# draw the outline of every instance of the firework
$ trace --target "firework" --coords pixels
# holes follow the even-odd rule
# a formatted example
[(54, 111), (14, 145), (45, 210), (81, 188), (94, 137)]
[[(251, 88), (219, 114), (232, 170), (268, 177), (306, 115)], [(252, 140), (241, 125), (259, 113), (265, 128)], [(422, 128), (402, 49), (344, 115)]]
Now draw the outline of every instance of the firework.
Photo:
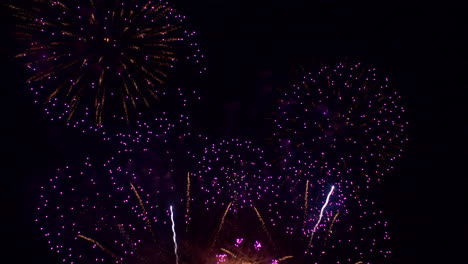
[[(108, 173), (106, 166), (93, 165), (88, 157), (83, 164), (75, 166), (68, 166), (63, 169), (58, 169), (48, 183), (41, 188), (41, 192), (36, 221), (51, 250), (58, 255), (60, 261), (64, 263), (88, 263), (136, 264), (165, 263), (206, 264), (206, 259), (210, 251), (208, 245), (209, 236), (196, 237), (189, 233), (176, 233), (176, 230), (184, 230), (184, 218), (176, 213), (177, 208), (184, 208), (184, 201), (171, 200), (173, 196), (167, 194), (173, 189), (164, 191), (167, 186), (146, 180), (143, 181), (134, 175), (122, 175), (118, 177)], [(208, 225), (209, 232), (214, 232), (212, 228)]]
[(402, 152), (402, 147), (407, 140), (406, 133), (406, 128), (407, 123), (404, 119), (404, 109), (401, 104), (401, 97), (390, 87), (388, 79), (378, 75), (376, 69), (364, 67), (360, 64), (340, 63), (330, 67), (322, 67), (317, 74), (305, 74), (293, 82), (291, 87), (282, 91), (279, 102), (278, 113), (275, 123), (276, 129), (274, 136), (280, 146), (283, 155), (282, 162), (287, 174), (293, 177), (307, 178), (319, 168), (331, 167), (342, 168), (342, 173), (336, 176), (353, 179), (360, 186), (367, 186), (372, 180), (379, 181), (393, 169), (395, 162)]
[(206, 209), (223, 207), (232, 202), (231, 210), (235, 210), (247, 207), (253, 207), (255, 203), (274, 195), (276, 186), (271, 182), (274, 182), (274, 178), (271, 174), (271, 165), (265, 160), (263, 150), (255, 146), (252, 142), (235, 139), (224, 140), (219, 143), (210, 145), (204, 149), (204, 153), (199, 157), (193, 173), (198, 181), (199, 187), (203, 197)]
[(124, 1), (100, 0), (78, 1), (64, 0), (58, 1), (32, 0), (26, 8), (14, 5), (10, 6), (18, 19), (17, 34), (22, 43), (22, 50), (16, 57), (26, 64), (30, 77), (26, 80), (30, 90), (36, 97), (36, 102), (44, 103), (47, 114), (53, 119), (62, 119), (75, 126), (82, 123), (84, 127), (100, 127), (104, 125), (127, 123), (134, 119), (141, 120), (139, 116), (155, 106), (160, 106), (172, 89), (167, 83), (175, 68), (182, 70), (187, 61), (199, 63), (203, 56), (195, 40), (195, 32), (188, 27), (185, 16), (181, 15), (166, 2), (146, 0)]
[(378, 76), (376, 69), (364, 67), (360, 64), (340, 63), (331, 67), (324, 67), (316, 74), (307, 73), (295, 80), (290, 87), (281, 92), (277, 114), (274, 120), (276, 128), (273, 135), (280, 150), (279, 170), (284, 180), (279, 198), (268, 203), (268, 224), (278, 232), (285, 234), (295, 246), (290, 250), (304, 262), (315, 263), (340, 263), (344, 262), (359, 263), (386, 263), (390, 255), (389, 244), (388, 224), (377, 202), (370, 198), (379, 187), (372, 183), (379, 182), (392, 171), (407, 139), (406, 132), (407, 123), (404, 119), (404, 109), (401, 105), (401, 97), (390, 87), (388, 79)]
[(59, 255), (62, 262), (67, 263), (150, 263), (156, 259), (171, 260), (173, 256), (163, 238), (169, 235), (170, 228), (169, 223), (168, 210), (160, 209), (162, 205), (153, 193), (148, 193), (139, 186), (135, 186), (129, 181), (124, 188), (116, 188), (110, 177), (106, 177), (103, 169), (99, 166), (94, 166), (88, 158), (83, 165), (76, 168), (68, 166), (63, 169), (58, 169), (47, 185), (41, 187), (42, 192), (36, 221), (48, 242), (50, 249)]
[(227, 214), (228, 214), (232, 204), (232, 202), (230, 202), (227, 206), (225, 210), (223, 215), (222, 216), (218, 227), (213, 240), (212, 247), (216, 244), (217, 240), (218, 236), (219, 238), (219, 233), (220, 233), (222, 228), (223, 228)]
[(334, 176), (327, 175), (312, 181), (303, 181), (302, 189), (308, 192), (295, 196), (297, 187), (285, 186), (285, 195), (269, 204), (269, 217), (266, 222), (270, 228), (274, 230), (276, 236), (282, 236), (281, 247), (295, 256), (297, 263), (340, 263), (347, 262), (354, 263), (360, 261), (364, 263), (386, 263), (391, 255), (389, 230), (388, 224), (378, 202), (360, 195), (352, 183), (345, 180), (333, 183), (326, 181)]
[[(326, 176), (316, 181), (303, 181), (310, 186), (301, 186), (308, 192), (293, 198), (294, 192), (282, 188), (291, 188), (285, 184), (275, 189), (275, 195), (254, 200), (250, 203), (239, 204), (235, 211), (230, 208), (240, 201), (233, 200), (229, 195), (221, 196), (219, 202), (229, 201), (220, 211), (210, 206), (210, 214), (206, 213), (205, 189), (191, 188), (190, 218), (174, 212), (187, 206), (186, 191), (178, 188), (177, 173), (162, 181), (152, 174), (139, 173), (137, 164), (117, 166), (118, 158), (99, 166), (93, 166), (88, 158), (82, 166), (61, 168), (42, 189), (37, 221), (52, 251), (56, 252), (64, 263), (152, 263), (157, 259), (162, 263), (188, 263), (192, 264), (223, 263), (240, 263), (247, 261), (258, 261), (254, 263), (341, 263), (345, 261), (383, 263), (391, 253), (387, 245), (389, 237), (384, 216), (377, 203), (359, 196), (351, 183), (344, 181), (331, 183), (324, 180), (334, 177)], [(245, 179), (250, 186), (258, 180), (254, 177)], [(194, 178), (194, 183), (197, 187), (199, 178)], [(236, 144), (237, 140), (231, 140), (229, 144)], [(191, 229), (185, 228), (188, 220)], [(181, 186), (190, 186), (186, 182)], [(237, 241), (232, 248), (232, 241)], [(307, 197), (307, 207), (304, 201)], [(186, 174), (182, 179), (187, 180)]]
[(209, 249), (211, 256), (215, 256), (215, 259), (207, 258), (207, 263), (214, 264), (227, 263), (251, 263), (266, 264), (289, 263), (296, 263), (285, 261), (294, 257), (286, 253), (280, 246), (282, 240), (275, 240), (271, 234), (267, 228), (266, 223), (261, 213), (256, 207), (246, 208), (242, 210), (230, 211), (232, 201), (225, 209), (223, 214), (220, 218), (214, 238)]
[[(207, 263), (214, 248), (208, 246), (210, 235), (216, 232), (214, 225), (198, 225), (209, 219), (216, 218), (218, 222), (220, 216), (202, 214), (202, 219), (197, 219), (196, 228), (204, 230), (202, 236), (192, 233), (178, 233), (176, 238), (176, 230), (183, 230), (184, 218), (175, 213), (178, 208), (184, 208), (184, 202), (175, 200), (167, 193), (172, 190), (163, 191), (167, 186), (146, 180), (142, 180), (135, 175), (121, 174), (119, 178), (107, 171), (108, 167), (94, 165), (88, 157), (83, 164), (76, 166), (68, 166), (63, 169), (58, 169), (48, 183), (42, 187), (36, 220), (52, 251), (56, 253), (62, 263), (155, 263)], [(241, 227), (240, 222), (234, 223), (232, 219), (225, 224), (220, 223), (222, 237), (216, 246), (224, 245), (227, 239), (225, 231), (232, 230), (232, 224)], [(261, 222), (257, 219), (255, 222), (260, 228)], [(255, 247), (260, 248), (262, 244), (258, 243)], [(253, 209), (249, 215), (254, 216)]]

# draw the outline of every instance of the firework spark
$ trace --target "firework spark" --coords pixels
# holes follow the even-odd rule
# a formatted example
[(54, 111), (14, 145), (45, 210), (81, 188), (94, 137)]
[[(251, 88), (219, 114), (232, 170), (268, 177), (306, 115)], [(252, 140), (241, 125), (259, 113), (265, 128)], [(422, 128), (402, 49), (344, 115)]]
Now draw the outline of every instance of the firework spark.
[(198, 180), (199, 187), (203, 195), (205, 201), (206, 209), (209, 210), (220, 206), (224, 207), (227, 203), (232, 201), (232, 205), (230, 209), (234, 211), (246, 207), (252, 207), (254, 203), (260, 200), (273, 195), (277, 186), (273, 184), (274, 178), (270, 173), (271, 166), (265, 159), (263, 150), (254, 146), (252, 142), (235, 139), (222, 141), (205, 148), (203, 154), (198, 157), (197, 168), (194, 173)]
[(186, 232), (188, 232), (189, 225), (190, 219), (190, 203), (191, 199), (190, 192), (190, 172), (187, 172), (187, 176), (186, 193), (186, 211), (185, 218), (186, 228)]
[[(308, 199), (309, 187), (309, 179), (307, 179), (306, 182), (305, 186), (304, 203), (304, 220), (306, 219), (308, 208), (308, 203), (309, 197)], [(305, 229), (306, 221), (304, 221), (303, 229)]]
[(111, 251), (95, 240), (86, 236), (80, 234), (76, 236), (80, 238), (81, 238), (94, 244), (100, 248), (101, 250), (110, 255), (115, 259), (118, 259), (118, 257)]
[[(236, 243), (234, 245), (228, 245), (219, 249), (223, 254), (216, 254), (216, 264), (244, 263), (259, 264), (277, 264), (289, 259), (293, 258), (293, 256), (274, 257), (269, 254), (263, 247), (261, 242), (257, 240), (251, 241), (245, 241), (244, 242), (245, 238), (236, 239)], [(243, 242), (238, 243), (239, 239)]]
[(146, 224), (152, 235), (154, 236), (154, 233), (152, 228), (151, 223), (148, 217), (148, 213), (147, 212), (144, 204), (141, 198), (141, 197), (138, 192), (134, 185), (131, 183), (130, 182), (131, 189), (134, 193), (136, 198), (137, 198), (141, 209), (143, 213)]
[(266, 224), (263, 218), (257, 208), (254, 206), (253, 208), (260, 222), (261, 222), (262, 228), (267, 235), (271, 243), (273, 244), (273, 240), (271, 235), (266, 226)]

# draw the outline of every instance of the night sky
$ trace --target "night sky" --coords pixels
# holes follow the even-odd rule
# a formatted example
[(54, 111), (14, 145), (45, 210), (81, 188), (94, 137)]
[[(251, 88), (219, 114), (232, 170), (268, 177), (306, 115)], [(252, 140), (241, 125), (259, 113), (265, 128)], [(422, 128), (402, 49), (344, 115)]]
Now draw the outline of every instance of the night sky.
[[(315, 71), (322, 65), (336, 63), (347, 59), (372, 65), (389, 76), (393, 86), (402, 95), (408, 114), (410, 140), (397, 169), (384, 182), (385, 209), (393, 226), (394, 263), (455, 263), (462, 250), (466, 250), (467, 220), (466, 169), (466, 103), (462, 102), (467, 96), (466, 75), (466, 37), (467, 29), (459, 6), (428, 4), (424, 1), (343, 1), (286, 1), (278, 3), (240, 0), (236, 1), (174, 1), (180, 13), (186, 14), (193, 27), (199, 32), (200, 42), (205, 51), (207, 71), (201, 91), (205, 99), (203, 106), (196, 110), (195, 125), (214, 138), (229, 136), (262, 141), (267, 136), (270, 128), (267, 118), (274, 106), (270, 91), (287, 84), (291, 72), (301, 66)], [(14, 26), (11, 21), (6, 26), (2, 44), (5, 67), (2, 85), (3, 91), (11, 92), (11, 96), (3, 96), (3, 102), (8, 104), (4, 112), (3, 130), (11, 133), (3, 138), (8, 148), (3, 154), (13, 159), (7, 163), (7, 172), (2, 173), (3, 182), (2, 239), (14, 260), (8, 263), (53, 263), (54, 255), (50, 252), (33, 222), (35, 200), (38, 194), (38, 187), (48, 179), (47, 171), (90, 153), (96, 153), (96, 138), (47, 120), (38, 106), (33, 103), (21, 80), (21, 67), (11, 58), (14, 53)]]

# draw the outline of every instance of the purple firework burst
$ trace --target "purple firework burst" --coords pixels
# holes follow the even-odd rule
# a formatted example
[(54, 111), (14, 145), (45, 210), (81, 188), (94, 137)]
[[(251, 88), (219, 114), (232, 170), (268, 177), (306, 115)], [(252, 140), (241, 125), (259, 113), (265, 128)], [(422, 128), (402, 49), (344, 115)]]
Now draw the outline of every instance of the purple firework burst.
[(58, 169), (55, 174), (45, 186), (41, 187), (41, 192), (36, 221), (48, 242), (50, 249), (56, 253), (64, 263), (150, 263), (143, 260), (149, 257), (147, 251), (152, 247), (152, 257), (172, 260), (173, 256), (170, 252), (170, 246), (160, 238), (168, 236), (158, 230), (169, 230), (168, 210), (160, 207), (155, 194), (146, 193), (141, 186), (135, 185), (129, 180), (124, 188), (116, 188), (114, 183), (103, 172), (102, 167), (92, 165), (88, 157), (83, 166), (73, 167), (68, 166), (63, 169)]
[(375, 69), (365, 67), (360, 64), (340, 63), (330, 67), (322, 67), (319, 72), (315, 74), (309, 73), (294, 81), (290, 87), (282, 92), (279, 101), (278, 114), (275, 120), (275, 127), (274, 138), (280, 145), (283, 155), (283, 165), (289, 175), (303, 175), (307, 179), (312, 171), (318, 171), (312, 167), (342, 167), (344, 172), (337, 176), (350, 178), (361, 184), (368, 185), (372, 180), (379, 181), (394, 168), (395, 161), (400, 157), (403, 145), (407, 141), (406, 128), (407, 123), (404, 118), (404, 109), (401, 104), (401, 98), (394, 89), (390, 87), (388, 79), (379, 75)]

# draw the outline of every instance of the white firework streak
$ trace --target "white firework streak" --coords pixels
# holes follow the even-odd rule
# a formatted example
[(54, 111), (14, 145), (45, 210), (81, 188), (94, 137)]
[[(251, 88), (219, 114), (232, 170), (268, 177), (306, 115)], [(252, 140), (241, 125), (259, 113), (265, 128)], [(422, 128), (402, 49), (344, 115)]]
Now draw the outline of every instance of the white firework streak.
[(321, 209), (320, 213), (319, 218), (312, 231), (310, 239), (308, 245), (307, 249), (309, 249), (312, 243), (313, 237), (315, 232), (317, 228), (320, 223), (323, 216), (323, 213), (325, 209), (329, 202), (330, 197), (334, 190), (335, 186), (333, 184), (328, 194), (325, 202)]
[(171, 204), (170, 209), (171, 215), (172, 227), (173, 237), (174, 247), (174, 251), (176, 258), (176, 264), (178, 264), (179, 260), (179, 259), (177, 251), (177, 243), (176, 238), (175, 225), (173, 215), (173, 208)]

